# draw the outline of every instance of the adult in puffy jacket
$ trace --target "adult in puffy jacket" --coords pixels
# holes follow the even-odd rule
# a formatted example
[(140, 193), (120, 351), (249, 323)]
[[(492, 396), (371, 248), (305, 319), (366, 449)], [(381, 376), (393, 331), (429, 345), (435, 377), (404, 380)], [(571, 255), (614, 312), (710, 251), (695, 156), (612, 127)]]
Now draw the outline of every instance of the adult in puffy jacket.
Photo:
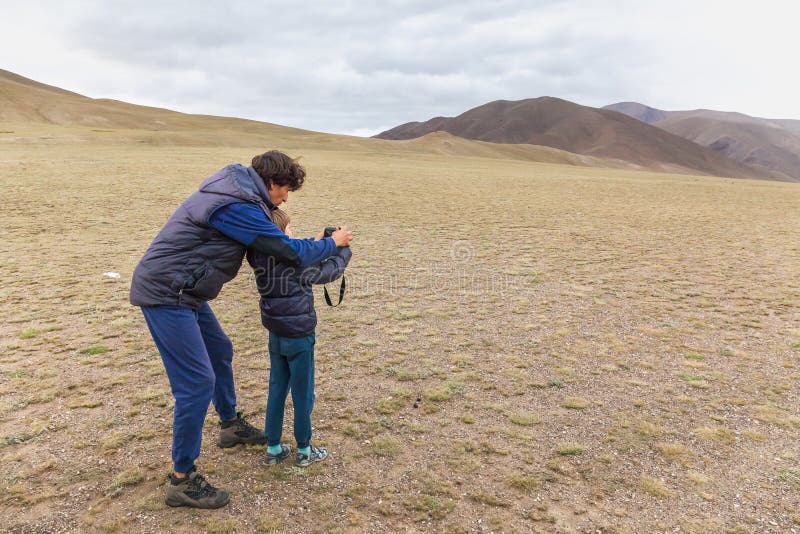
[[(314, 356), (316, 317), (312, 288), (313, 284), (326, 284), (341, 277), (351, 257), (350, 247), (338, 247), (336, 253), (317, 265), (301, 268), (276, 262), (261, 251), (249, 250), (247, 257), (254, 271), (259, 292), (262, 323), (269, 331), (270, 376), (266, 416), (267, 449), (264, 459), (266, 465), (279, 463), (291, 453), (291, 445), (281, 443), (285, 402), (289, 389), (291, 389), (294, 411), (294, 434), (298, 449), (295, 458), (296, 466), (303, 467), (328, 457), (327, 449), (311, 445), (311, 414), (314, 403)], [(281, 210), (275, 210), (272, 217), (278, 227), (291, 235), (287, 228), (290, 218)]]
[(218, 295), (223, 285), (235, 277), (249, 248), (285, 264), (301, 268), (318, 263), (336, 253), (337, 247), (349, 244), (352, 234), (345, 228), (322, 240), (290, 239), (271, 220), (271, 212), (288, 199), (288, 193), (302, 187), (306, 170), (287, 155), (275, 150), (254, 156), (251, 167), (230, 164), (208, 178), (172, 214), (141, 259), (132, 276), (130, 302), (141, 309), (164, 364), (175, 400), (172, 443), (173, 472), (167, 485), (166, 502), (169, 506), (217, 508), (227, 504), (230, 493), (212, 486), (196, 470), (194, 463), (200, 452), (203, 425), (209, 405), (212, 401), (220, 419), (219, 447), (231, 447), (239, 443), (265, 443), (263, 432), (249, 424), (237, 409), (232, 367), (233, 349), (231, 342), (219, 324), (208, 303)]

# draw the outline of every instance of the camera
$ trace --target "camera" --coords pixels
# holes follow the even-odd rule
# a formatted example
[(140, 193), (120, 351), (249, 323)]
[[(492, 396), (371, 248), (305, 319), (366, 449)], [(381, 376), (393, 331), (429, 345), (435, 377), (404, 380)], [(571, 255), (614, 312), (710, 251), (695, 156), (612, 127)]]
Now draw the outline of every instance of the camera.
[(324, 230), (324, 238), (327, 237), (331, 237), (332, 235), (338, 228), (333, 226), (326, 226)]

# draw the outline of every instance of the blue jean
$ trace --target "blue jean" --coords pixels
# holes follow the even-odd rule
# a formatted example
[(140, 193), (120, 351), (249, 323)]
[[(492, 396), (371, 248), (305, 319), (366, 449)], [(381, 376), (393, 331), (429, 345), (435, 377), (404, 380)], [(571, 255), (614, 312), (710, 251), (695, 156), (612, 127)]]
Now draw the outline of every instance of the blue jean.
[(311, 438), (311, 414), (315, 400), (314, 389), (314, 356), (315, 334), (296, 338), (283, 337), (270, 332), (269, 337), (269, 351), (271, 363), (266, 418), (266, 435), (268, 445), (278, 445), (281, 439), (284, 415), (285, 401), (290, 387), (294, 408), (294, 435), (299, 449), (309, 446)]
[(221, 420), (230, 420), (236, 418), (236, 400), (232, 367), (233, 347), (208, 304), (204, 303), (198, 311), (178, 306), (158, 306), (141, 308), (150, 331), (163, 361), (175, 401), (173, 429), (172, 458), (175, 472), (187, 472), (194, 466), (194, 462), (200, 453), (203, 425), (210, 401), (212, 400)]

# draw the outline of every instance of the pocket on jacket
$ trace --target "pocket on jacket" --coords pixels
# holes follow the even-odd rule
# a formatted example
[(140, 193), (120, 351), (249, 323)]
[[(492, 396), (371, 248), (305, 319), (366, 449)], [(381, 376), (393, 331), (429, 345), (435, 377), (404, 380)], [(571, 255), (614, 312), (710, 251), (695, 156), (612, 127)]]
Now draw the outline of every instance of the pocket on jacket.
[(185, 279), (182, 292), (195, 297), (205, 300), (211, 300), (217, 297), (221, 290), (223, 285), (230, 280), (229, 276), (208, 264), (204, 264), (193, 271), (190, 276)]

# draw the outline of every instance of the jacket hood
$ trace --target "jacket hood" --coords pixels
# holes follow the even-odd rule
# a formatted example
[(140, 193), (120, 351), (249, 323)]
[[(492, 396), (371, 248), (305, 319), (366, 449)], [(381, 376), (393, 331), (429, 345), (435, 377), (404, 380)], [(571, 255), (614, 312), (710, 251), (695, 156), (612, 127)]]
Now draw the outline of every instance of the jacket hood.
[(270, 198), (269, 193), (264, 181), (252, 167), (245, 167), (239, 164), (225, 166), (222, 171), (206, 179), (201, 185), (199, 191), (207, 193), (213, 193), (225, 195), (249, 202), (264, 204), (271, 210), (275, 208)]

